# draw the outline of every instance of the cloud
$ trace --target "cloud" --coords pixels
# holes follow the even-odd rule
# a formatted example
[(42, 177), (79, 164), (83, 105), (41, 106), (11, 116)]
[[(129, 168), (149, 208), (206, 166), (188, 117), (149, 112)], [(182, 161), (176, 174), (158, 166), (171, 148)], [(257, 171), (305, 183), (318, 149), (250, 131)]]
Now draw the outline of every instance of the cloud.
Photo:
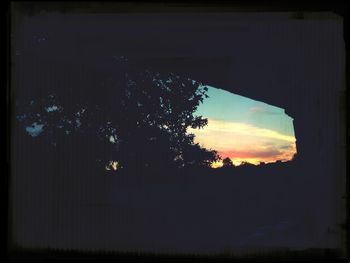
[(293, 149), (293, 146), (291, 145), (284, 145), (280, 147), (281, 149), (285, 150), (289, 150)]
[(274, 111), (263, 106), (255, 106), (257, 107), (253, 107), (249, 108), (249, 109), (248, 113), (251, 114), (264, 114), (275, 115), (280, 114), (280, 112)]
[(236, 150), (226, 151), (222, 153), (231, 158), (237, 158), (235, 157), (244, 158), (265, 158), (276, 157), (280, 155), (281, 155), (282, 152), (279, 150), (275, 148), (272, 149), (262, 150), (247, 149), (249, 150)]
[(296, 151), (295, 138), (294, 136), (289, 136), (273, 130), (264, 128), (260, 128), (249, 124), (212, 119), (208, 119), (208, 125), (201, 129), (190, 129), (189, 132), (195, 133), (195, 141), (199, 143), (204, 147), (213, 149), (218, 151), (222, 158), (228, 157), (232, 159), (236, 165), (243, 161), (248, 161), (256, 164), (261, 161), (266, 162), (274, 162), (278, 160), (286, 161), (291, 159)]
[(257, 113), (261, 113), (265, 111), (265, 109), (260, 107), (253, 107), (249, 109), (249, 113), (253, 114)]
[(195, 134), (215, 132), (227, 133), (231, 134), (238, 133), (243, 135), (247, 135), (257, 137), (261, 137), (274, 139), (286, 141), (291, 142), (295, 142), (295, 137), (293, 136), (283, 134), (276, 131), (264, 128), (261, 128), (248, 124), (236, 122), (231, 122), (219, 120), (212, 119), (208, 119), (208, 125), (201, 129), (189, 129), (189, 131), (195, 133)]

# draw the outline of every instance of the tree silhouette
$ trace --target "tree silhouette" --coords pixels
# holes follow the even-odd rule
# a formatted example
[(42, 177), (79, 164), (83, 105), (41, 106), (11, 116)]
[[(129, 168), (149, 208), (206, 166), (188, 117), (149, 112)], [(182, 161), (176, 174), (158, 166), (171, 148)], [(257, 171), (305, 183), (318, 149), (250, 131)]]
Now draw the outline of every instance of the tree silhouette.
[(223, 167), (226, 168), (230, 167), (234, 167), (234, 165), (231, 159), (227, 157), (223, 159)]
[(240, 166), (245, 167), (254, 167), (255, 165), (251, 163), (246, 161), (242, 161), (240, 165)]
[[(124, 62), (110, 65), (110, 70), (103, 72), (95, 71), (95, 80), (88, 83), (80, 79), (74, 73), (70, 79), (64, 78), (65, 88), (61, 90), (54, 86), (44, 90), (38, 89), (33, 85), (33, 92), (19, 97), (16, 101), (16, 116), (20, 130), (32, 129), (43, 126), (36, 134), (26, 134), (29, 139), (41, 140), (56, 153), (60, 147), (62, 152), (69, 145), (75, 163), (86, 163), (93, 162), (103, 167), (112, 160), (118, 161), (119, 166), (127, 169), (183, 167), (191, 165), (198, 166), (210, 166), (211, 162), (216, 161), (219, 157), (215, 151), (207, 150), (194, 143), (194, 135), (186, 132), (188, 128), (203, 128), (207, 123), (207, 119), (193, 114), (199, 105), (207, 95), (207, 88), (199, 82), (170, 73), (163, 74)], [(43, 72), (50, 75), (41, 64)]]
[(183, 166), (209, 167), (213, 162), (220, 160), (220, 156), (218, 155), (216, 151), (210, 150), (203, 148), (198, 144), (185, 144), (183, 148), (182, 149), (182, 155), (183, 160), (181, 164)]

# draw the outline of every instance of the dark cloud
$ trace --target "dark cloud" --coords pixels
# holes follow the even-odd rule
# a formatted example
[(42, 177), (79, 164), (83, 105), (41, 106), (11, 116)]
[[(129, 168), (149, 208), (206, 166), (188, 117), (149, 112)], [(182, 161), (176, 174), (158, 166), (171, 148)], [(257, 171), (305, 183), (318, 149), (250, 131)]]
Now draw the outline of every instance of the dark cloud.
[(287, 150), (292, 150), (293, 148), (293, 146), (291, 145), (284, 145), (280, 147), (280, 149)]

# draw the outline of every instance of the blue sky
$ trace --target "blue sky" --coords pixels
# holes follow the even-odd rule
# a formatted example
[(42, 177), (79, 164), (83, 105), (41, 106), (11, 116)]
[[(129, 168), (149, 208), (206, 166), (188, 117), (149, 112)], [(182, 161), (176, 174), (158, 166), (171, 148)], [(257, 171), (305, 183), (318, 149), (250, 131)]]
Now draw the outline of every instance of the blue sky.
[(209, 98), (204, 101), (204, 103), (200, 104), (196, 112), (196, 115), (201, 115), (209, 118), (244, 123), (253, 125), (257, 127), (272, 129), (287, 135), (294, 136), (293, 119), (284, 113), (284, 109), (279, 108), (265, 103), (234, 94), (225, 90), (208, 86), (208, 93)]
[[(195, 115), (199, 115), (208, 119), (208, 125), (201, 129), (189, 129), (189, 132), (196, 134), (195, 141), (199, 143), (204, 147), (218, 151), (222, 158), (229, 157), (237, 166), (243, 161), (247, 161), (256, 164), (260, 162), (275, 162), (276, 160), (287, 161), (291, 159), (296, 151), (295, 138), (293, 124), (293, 119), (286, 114), (283, 109), (261, 102), (231, 93), (222, 89), (207, 86), (209, 98), (205, 99), (202, 104), (199, 105)], [(221, 164), (218, 163), (213, 166), (217, 167)]]

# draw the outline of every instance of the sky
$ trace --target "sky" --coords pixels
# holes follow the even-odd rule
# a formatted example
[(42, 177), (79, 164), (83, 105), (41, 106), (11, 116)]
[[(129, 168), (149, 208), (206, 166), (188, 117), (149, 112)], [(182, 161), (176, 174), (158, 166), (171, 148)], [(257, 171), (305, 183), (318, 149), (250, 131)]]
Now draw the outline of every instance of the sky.
[[(207, 86), (209, 98), (205, 99), (198, 107), (194, 115), (201, 116), (208, 119), (208, 125), (201, 129), (188, 129), (188, 133), (195, 133), (195, 142), (208, 149), (216, 150), (222, 158), (229, 157), (235, 165), (239, 165), (244, 161), (256, 164), (263, 162), (268, 163), (278, 161), (276, 160), (286, 161), (290, 160), (296, 152), (295, 137), (293, 125), (293, 119), (286, 114), (283, 109), (261, 102), (237, 95), (222, 89)], [(214, 167), (220, 167), (223, 163), (221, 161), (211, 165)]]

